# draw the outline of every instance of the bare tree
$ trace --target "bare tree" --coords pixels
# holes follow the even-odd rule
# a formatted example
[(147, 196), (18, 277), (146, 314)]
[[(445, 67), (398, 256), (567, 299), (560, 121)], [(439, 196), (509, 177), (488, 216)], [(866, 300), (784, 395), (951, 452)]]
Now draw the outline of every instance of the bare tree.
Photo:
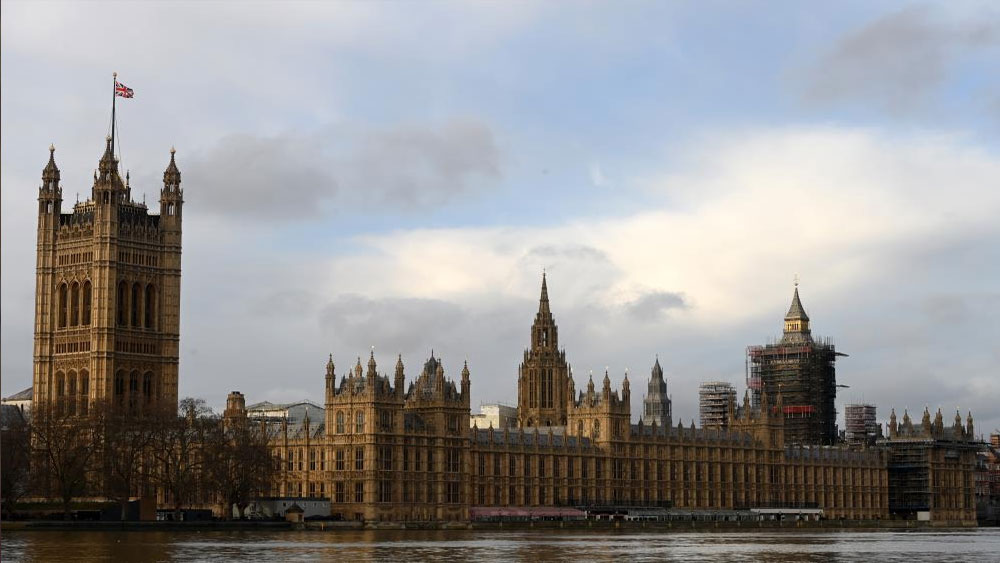
[(240, 518), (244, 518), (246, 508), (252, 500), (264, 494), (268, 489), (274, 473), (274, 467), (268, 446), (268, 435), (264, 425), (252, 423), (245, 418), (239, 419), (227, 419), (213, 426), (207, 437), (206, 443), (207, 467), (206, 474), (208, 485), (223, 501), (226, 520), (231, 519), (232, 509), (235, 505), (239, 512)]
[(180, 402), (178, 412), (163, 412), (155, 425), (152, 451), (155, 462), (155, 466), (152, 476), (156, 484), (163, 490), (174, 510), (174, 519), (179, 521), (182, 508), (189, 505), (198, 497), (203, 479), (206, 457), (206, 440), (218, 420), (203, 399), (185, 398)]
[(121, 511), (120, 518), (125, 521), (128, 502), (131, 497), (140, 495), (144, 485), (148, 484), (152, 462), (154, 427), (159, 418), (154, 410), (128, 410), (120, 407), (104, 408), (94, 408), (101, 428), (102, 442), (102, 460), (104, 468), (104, 486), (106, 496), (118, 502)]
[(10, 417), (4, 416), (0, 430), (0, 475), (0, 489), (2, 493), (4, 513), (8, 519), (12, 516), (16, 503), (28, 492), (30, 480), (30, 426), (20, 410), (15, 408), (10, 411)]
[(32, 409), (31, 439), (33, 463), (37, 468), (37, 476), (40, 492), (61, 499), (65, 519), (70, 519), (70, 506), (73, 499), (86, 493), (94, 471), (94, 463), (97, 458), (103, 429), (93, 416), (75, 416), (58, 401), (36, 403)]

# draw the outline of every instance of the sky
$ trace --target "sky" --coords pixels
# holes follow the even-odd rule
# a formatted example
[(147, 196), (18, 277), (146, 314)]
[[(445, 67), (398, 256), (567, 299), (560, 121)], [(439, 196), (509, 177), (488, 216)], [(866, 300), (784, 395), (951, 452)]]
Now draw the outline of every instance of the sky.
[(31, 385), (37, 185), (53, 142), (66, 202), (87, 198), (109, 128), (112, 71), (136, 93), (118, 104), (118, 145), (137, 200), (155, 201), (173, 145), (185, 195), (179, 393), (223, 406), (227, 392), (240, 389), (250, 401), (323, 400), (324, 365), (331, 353), (339, 376), (373, 349), (380, 371), (391, 372), (400, 353), (411, 381), (432, 349), (453, 379), (468, 360), (474, 412), (481, 403), (517, 403), (516, 377), (546, 271), (553, 313), (578, 389), (607, 370), (616, 389), (628, 372), (635, 420), (655, 358), (663, 365), (677, 420), (697, 419), (697, 385), (728, 380), (744, 393), (746, 347), (778, 338), (796, 278), (815, 336), (829, 337), (844, 354), (837, 362), (838, 405), (870, 401), (884, 422), (892, 409), (972, 412), (980, 433), (1000, 428), (1000, 34), (1000, 8), (994, 3), (816, 2), (181, 2), (4, 2), (0, 19), (0, 165), (2, 252), (0, 383), (4, 397)]

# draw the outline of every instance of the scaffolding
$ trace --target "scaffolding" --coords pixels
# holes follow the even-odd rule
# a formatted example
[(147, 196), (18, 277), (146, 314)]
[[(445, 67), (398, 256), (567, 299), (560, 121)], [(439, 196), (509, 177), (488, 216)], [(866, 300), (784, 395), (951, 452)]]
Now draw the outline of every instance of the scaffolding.
[(873, 443), (878, 436), (878, 426), (876, 420), (876, 409), (875, 405), (867, 404), (850, 404), (845, 406), (845, 438), (848, 442), (857, 443)]
[(724, 429), (728, 427), (728, 411), (731, 400), (735, 404), (735, 389), (731, 383), (716, 381), (703, 383), (699, 387), (699, 410), (701, 427), (708, 429)]
[(828, 339), (817, 341), (810, 340), (799, 343), (777, 343), (747, 347), (746, 370), (746, 382), (751, 395), (751, 408), (759, 412), (762, 394), (766, 392), (773, 406), (779, 393), (783, 403), (782, 412), (784, 416), (784, 435), (786, 443), (818, 444), (832, 445), (837, 439), (835, 402), (836, 394), (835, 362), (837, 357), (846, 355), (836, 351), (834, 346)]

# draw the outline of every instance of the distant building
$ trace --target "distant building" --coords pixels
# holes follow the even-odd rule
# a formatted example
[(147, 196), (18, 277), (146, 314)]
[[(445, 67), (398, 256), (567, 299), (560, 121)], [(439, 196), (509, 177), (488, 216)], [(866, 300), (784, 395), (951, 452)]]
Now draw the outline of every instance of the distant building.
[(0, 404), (13, 406), (19, 409), (23, 415), (27, 415), (31, 409), (33, 401), (33, 389), (30, 387), (15, 394), (0, 400)]
[(723, 429), (728, 428), (729, 411), (731, 405), (735, 405), (736, 399), (736, 391), (731, 383), (717, 381), (702, 383), (699, 387), (699, 404), (700, 424), (707, 429)]
[(518, 423), (518, 413), (516, 407), (496, 403), (494, 404), (486, 404), (480, 406), (480, 413), (470, 415), (470, 427), (475, 427), (483, 429), (492, 428), (498, 429), (509, 428), (516, 428)]
[(668, 428), (672, 426), (672, 402), (667, 393), (667, 384), (664, 378), (662, 369), (657, 357), (652, 370), (647, 393), (643, 402), (643, 414), (641, 418), (644, 425), (651, 426), (655, 423), (660, 428)]
[(284, 422), (291, 426), (299, 426), (307, 416), (314, 422), (322, 422), (325, 418), (325, 408), (309, 400), (303, 400), (298, 402), (282, 403), (273, 403), (266, 401), (253, 404), (246, 407), (247, 415), (251, 420), (261, 420), (271, 423), (279, 423)]
[(835, 406), (836, 392), (835, 362), (838, 356), (842, 356), (828, 340), (815, 341), (811, 335), (810, 320), (801, 303), (796, 285), (791, 305), (784, 319), (783, 336), (778, 342), (761, 346), (750, 346), (747, 351), (747, 384), (752, 396), (752, 408), (759, 409), (761, 395), (766, 392), (773, 400), (780, 394), (783, 400), (782, 413), (786, 420), (784, 428), (786, 442), (809, 445), (831, 445), (837, 441), (836, 412)]

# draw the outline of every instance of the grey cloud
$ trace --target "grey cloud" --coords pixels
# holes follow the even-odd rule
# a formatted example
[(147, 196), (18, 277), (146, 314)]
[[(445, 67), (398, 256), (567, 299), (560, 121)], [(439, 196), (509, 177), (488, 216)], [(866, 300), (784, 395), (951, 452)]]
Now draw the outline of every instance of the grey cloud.
[(264, 317), (298, 316), (299, 317), (313, 315), (317, 296), (310, 292), (299, 290), (286, 290), (272, 293), (252, 305), (249, 312)]
[(626, 305), (626, 310), (629, 315), (639, 320), (650, 321), (657, 319), (673, 310), (686, 309), (689, 305), (681, 293), (661, 291), (649, 291)]
[(893, 111), (906, 111), (920, 105), (946, 78), (959, 58), (971, 50), (1000, 44), (1000, 20), (994, 14), (982, 13), (973, 18), (955, 20), (922, 6), (912, 6), (885, 16), (843, 37), (804, 72), (804, 97), (807, 101), (823, 103), (838, 102), (858, 98), (871, 101)]
[(373, 344), (381, 348), (387, 347), (394, 352), (414, 352), (433, 345), (439, 340), (450, 340), (467, 316), (460, 306), (445, 301), (429, 299), (401, 298), (372, 299), (358, 295), (343, 295), (325, 307), (320, 314), (320, 324), (325, 332), (335, 334), (338, 341), (350, 349), (365, 350)]
[(607, 262), (609, 261), (606, 253), (594, 247), (583, 245), (568, 245), (564, 246), (546, 245), (535, 247), (528, 251), (526, 258), (530, 260), (538, 258), (547, 259), (556, 259), (563, 258), (576, 261)]
[(418, 210), (443, 203), (458, 195), (484, 186), (500, 176), (500, 153), (492, 131), (486, 124), (476, 120), (452, 120), (442, 124), (406, 125), (382, 129), (338, 127), (308, 134), (285, 134), (267, 137), (248, 135), (232, 135), (222, 138), (214, 147), (190, 158), (183, 171), (186, 181), (202, 188), (188, 193), (196, 211), (203, 209), (220, 215), (279, 221), (300, 218), (314, 218), (337, 209), (386, 207), (402, 211)]

